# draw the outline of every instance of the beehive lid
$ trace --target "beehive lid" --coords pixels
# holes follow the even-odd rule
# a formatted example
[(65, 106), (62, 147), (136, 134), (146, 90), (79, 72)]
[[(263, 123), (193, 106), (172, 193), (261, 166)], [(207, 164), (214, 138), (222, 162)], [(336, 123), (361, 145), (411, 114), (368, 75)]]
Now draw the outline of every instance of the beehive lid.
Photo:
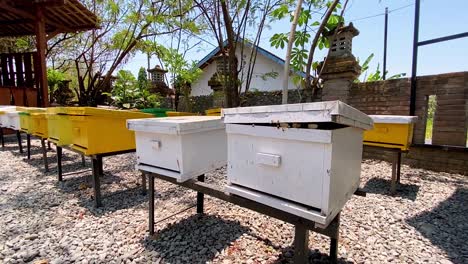
[(146, 118), (153, 117), (152, 115), (136, 111), (118, 110), (101, 108), (91, 107), (68, 107), (57, 110), (62, 112), (58, 114), (63, 114), (79, 116), (93, 116), (97, 117), (116, 118), (129, 119), (142, 118)]
[(46, 110), (46, 108), (29, 107), (17, 107), (17, 110), (24, 113), (32, 113), (45, 112)]
[(244, 107), (225, 109), (222, 110), (222, 115), (225, 123), (250, 124), (264, 124), (287, 123), (318, 123), (329, 122), (365, 129), (371, 129), (373, 126), (373, 121), (369, 116), (354, 108), (340, 101), (329, 101), (325, 102), (310, 103), (298, 104), (292, 104), (250, 107)]
[(211, 116), (182, 116), (178, 117), (173, 117), (151, 118), (145, 119), (127, 120), (127, 125), (128, 129), (136, 131), (146, 132), (150, 132), (166, 134), (184, 134), (193, 133), (224, 128), (225, 126), (222, 121), (221, 117)]
[(17, 107), (16, 106), (4, 105), (0, 105), (0, 110), (3, 111), (15, 111)]
[(418, 117), (416, 116), (407, 116), (387, 115), (370, 115), (374, 123), (380, 123), (399, 124), (406, 124), (415, 123)]
[(71, 107), (48, 107), (46, 111), (47, 111), (48, 114), (67, 114), (67, 109)]
[(18, 111), (7, 111), (6, 114), (8, 116), (13, 116), (17, 115), (17, 116), (21, 113)]

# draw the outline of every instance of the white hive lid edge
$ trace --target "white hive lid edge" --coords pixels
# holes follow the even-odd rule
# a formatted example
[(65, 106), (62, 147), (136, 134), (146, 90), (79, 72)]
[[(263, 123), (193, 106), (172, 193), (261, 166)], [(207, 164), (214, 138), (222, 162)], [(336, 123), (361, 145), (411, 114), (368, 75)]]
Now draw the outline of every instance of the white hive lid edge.
[(373, 121), (370, 117), (358, 110), (340, 101), (328, 101), (321, 102), (297, 104), (275, 105), (266, 106), (244, 107), (225, 109), (222, 110), (222, 115), (224, 118), (225, 123), (261, 123), (284, 122), (333, 122), (365, 129), (371, 129), (373, 125)]
[(194, 133), (204, 131), (219, 129), (223, 129), (225, 126), (221, 119), (221, 117), (217, 116), (181, 116), (179, 117), (165, 117), (153, 118), (135, 119), (131, 119), (127, 120), (127, 125), (128, 129), (136, 131), (149, 132), (161, 133), (168, 134), (181, 134)]
[(414, 123), (416, 122), (418, 117), (416, 116), (407, 116), (389, 115), (371, 115), (369, 116), (373, 119), (374, 123), (383, 123), (402, 124), (407, 124)]

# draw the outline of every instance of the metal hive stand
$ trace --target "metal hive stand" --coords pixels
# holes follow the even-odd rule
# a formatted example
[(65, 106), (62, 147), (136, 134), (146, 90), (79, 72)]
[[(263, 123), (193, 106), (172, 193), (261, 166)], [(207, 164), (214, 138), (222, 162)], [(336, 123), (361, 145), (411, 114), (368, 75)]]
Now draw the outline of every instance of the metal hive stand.
[[(105, 157), (135, 152), (135, 149), (126, 150), (89, 155), (92, 161), (92, 179), (94, 194), (95, 207), (102, 207), (102, 200), (100, 186), (100, 176), (103, 176), (103, 165), (102, 158)], [(63, 149), (66, 149), (81, 155), (82, 157), (82, 161), (83, 167), (85, 164), (84, 157), (86, 156), (81, 152), (74, 149), (68, 146), (57, 146), (57, 163), (58, 177), (58, 181), (63, 181), (62, 162), (62, 157)]]
[[(197, 180), (194, 179), (183, 182), (177, 182), (176, 179), (161, 175), (142, 171), (144, 179), (147, 175), (149, 179), (149, 234), (154, 236), (155, 214), (155, 209), (154, 205), (155, 199), (154, 193), (155, 189), (154, 184), (156, 178), (190, 189), (197, 191), (197, 213), (201, 214), (204, 210), (204, 194), (206, 194), (224, 201), (232, 203), (239, 206), (247, 208), (260, 213), (289, 223), (295, 225), (294, 252), (294, 263), (308, 263), (309, 241), (309, 230), (330, 237), (330, 258), (332, 263), (337, 263), (340, 219), (340, 212), (335, 218), (327, 227), (323, 229), (316, 226), (314, 222), (290, 213), (235, 195), (230, 195), (221, 190), (218, 190), (216, 186), (204, 182), (204, 175), (198, 176)], [(365, 196), (363, 191), (357, 190), (354, 195)]]

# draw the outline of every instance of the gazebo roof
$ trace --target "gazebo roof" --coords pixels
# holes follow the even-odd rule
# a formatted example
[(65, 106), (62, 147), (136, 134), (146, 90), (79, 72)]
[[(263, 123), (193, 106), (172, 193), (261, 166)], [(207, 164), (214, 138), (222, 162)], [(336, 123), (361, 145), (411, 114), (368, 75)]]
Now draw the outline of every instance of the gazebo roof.
[(36, 7), (42, 7), (45, 20), (45, 30), (47, 34), (55, 34), (69, 32), (73, 32), (89, 30), (97, 27), (98, 21), (97, 17), (77, 0), (0, 0), (0, 37), (14, 36), (35, 35), (35, 25), (37, 18), (36, 13)]

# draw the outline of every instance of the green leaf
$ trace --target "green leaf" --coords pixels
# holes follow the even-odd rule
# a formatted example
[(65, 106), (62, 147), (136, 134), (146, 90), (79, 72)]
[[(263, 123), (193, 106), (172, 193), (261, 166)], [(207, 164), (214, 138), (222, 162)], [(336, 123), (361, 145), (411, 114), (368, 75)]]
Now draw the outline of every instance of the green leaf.
[(270, 42), (271, 46), (277, 48), (281, 47), (282, 50), (288, 42), (288, 35), (285, 33), (276, 33), (270, 38)]
[(274, 18), (279, 19), (277, 20), (284, 18), (289, 12), (288, 6), (286, 4), (282, 4), (280, 7), (272, 11), (271, 16)]

